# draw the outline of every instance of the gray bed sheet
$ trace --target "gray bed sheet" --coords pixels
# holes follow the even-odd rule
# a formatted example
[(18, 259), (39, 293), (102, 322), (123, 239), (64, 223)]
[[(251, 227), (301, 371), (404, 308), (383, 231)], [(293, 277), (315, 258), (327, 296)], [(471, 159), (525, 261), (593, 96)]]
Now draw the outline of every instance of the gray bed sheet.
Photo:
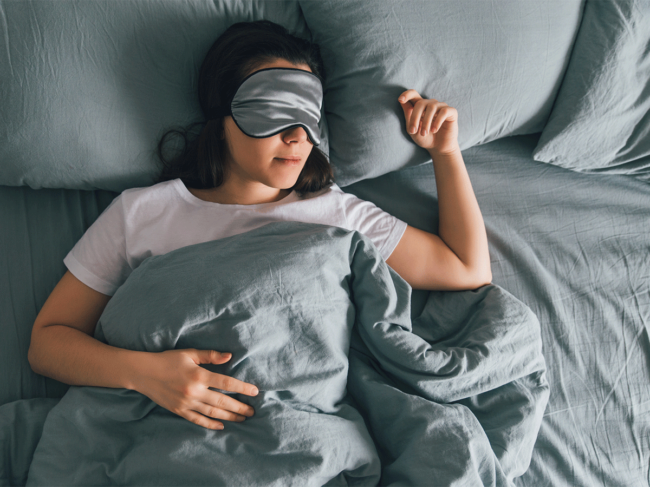
[[(580, 174), (533, 160), (531, 155), (540, 134), (504, 138), (462, 152), (486, 223), (494, 281), (528, 305), (540, 319), (551, 394), (529, 470), (515, 482), (522, 486), (647, 486), (650, 479), (650, 236), (650, 185), (628, 176)], [(19, 485), (25, 463), (19, 456), (29, 456), (31, 445), (14, 441), (26, 430), (32, 439), (38, 436), (38, 427), (11, 418), (24, 418), (25, 407), (33, 412), (34, 421), (43, 421), (53, 400), (38, 409), (33, 402), (11, 400), (61, 397), (68, 386), (33, 374), (26, 359), (32, 324), (42, 304), (65, 271), (62, 259), (87, 228), (117, 194), (106, 191), (46, 190), (0, 187), (0, 334), (10, 340), (0, 340), (0, 427), (0, 433), (11, 438), (0, 445), (3, 470), (0, 479), (14, 479)], [(416, 227), (435, 232), (437, 227), (437, 202), (433, 167), (429, 163), (342, 188), (372, 202)], [(424, 306), (428, 292), (414, 290), (412, 312), (416, 317)]]
[[(494, 283), (500, 285), (528, 305), (539, 318), (551, 392), (529, 471), (516, 482), (523, 486), (649, 486), (650, 475), (650, 184), (627, 176), (581, 174), (536, 161), (530, 157), (539, 135), (528, 135), (502, 139), (462, 152), (486, 224)], [(414, 226), (429, 231), (437, 230), (437, 202), (433, 166), (427, 164), (349, 186), (343, 189), (371, 201)], [(421, 310), (422, 297), (414, 293), (414, 302)]]

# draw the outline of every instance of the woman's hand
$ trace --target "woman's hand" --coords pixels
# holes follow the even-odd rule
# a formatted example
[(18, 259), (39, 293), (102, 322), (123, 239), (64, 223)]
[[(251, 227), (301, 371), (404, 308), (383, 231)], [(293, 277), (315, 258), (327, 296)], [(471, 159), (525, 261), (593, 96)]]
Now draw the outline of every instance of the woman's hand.
[(448, 154), (459, 150), (458, 140), (458, 114), (456, 109), (434, 99), (428, 100), (421, 97), (417, 91), (410, 89), (401, 94), (398, 100), (404, 112), (407, 131), (411, 136), (412, 140), (419, 146), (428, 150), (432, 150), (440, 154)]
[(218, 352), (211, 350), (181, 349), (154, 353), (147, 353), (141, 364), (140, 373), (134, 384), (135, 389), (166, 409), (198, 425), (211, 429), (223, 429), (224, 424), (209, 418), (241, 422), (254, 414), (253, 408), (225, 394), (210, 390), (209, 387), (254, 396), (258, 393), (257, 388), (252, 385), (227, 376), (211, 372), (199, 366), (199, 364), (222, 364), (230, 360), (231, 354)]

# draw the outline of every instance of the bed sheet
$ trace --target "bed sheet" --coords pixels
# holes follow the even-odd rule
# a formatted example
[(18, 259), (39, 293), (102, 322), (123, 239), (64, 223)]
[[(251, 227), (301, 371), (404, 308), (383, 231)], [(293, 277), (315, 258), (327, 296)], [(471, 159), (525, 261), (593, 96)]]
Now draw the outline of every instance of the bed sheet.
[[(500, 139), (462, 152), (486, 224), (494, 281), (530, 306), (540, 321), (551, 392), (529, 471), (515, 482), (522, 486), (648, 486), (650, 479), (650, 224), (650, 185), (632, 177), (577, 173), (533, 160), (531, 154), (539, 134)], [(343, 188), (422, 229), (435, 232), (437, 225), (437, 202), (433, 167), (430, 163)], [(414, 313), (422, 309), (422, 292), (414, 292)]]
[(17, 400), (43, 397), (60, 398), (67, 389), (67, 385), (33, 373), (27, 359), (32, 325), (45, 301), (66, 270), (63, 259), (85, 231), (118, 194), (107, 191), (91, 191), (52, 189), (35, 190), (27, 187), (14, 187), (0, 186), (0, 274), (0, 387), (0, 405)]
[[(527, 304), (540, 320), (551, 394), (528, 473), (516, 481), (521, 486), (569, 485), (648, 486), (650, 455), (650, 350), (648, 328), (650, 321), (650, 185), (630, 177), (595, 174), (579, 174), (531, 159), (539, 134), (500, 139), (462, 152), (485, 220), (492, 263), (493, 281)], [(62, 258), (116, 194), (107, 191), (45, 190), (1, 187), (0, 192), (0, 222), (7, 231), (1, 232), (0, 321), (3, 336), (11, 339), (0, 341), (2, 389), (1, 404), (20, 399), (63, 396), (67, 386), (33, 374), (26, 359), (33, 319), (65, 269)], [(369, 200), (412, 225), (433, 232), (437, 227), (437, 203), (433, 167), (429, 163), (342, 188), (347, 191)], [(412, 316), (422, 312), (428, 293), (414, 290), (412, 297)], [(17, 415), (17, 405), (6, 404), (1, 411)]]

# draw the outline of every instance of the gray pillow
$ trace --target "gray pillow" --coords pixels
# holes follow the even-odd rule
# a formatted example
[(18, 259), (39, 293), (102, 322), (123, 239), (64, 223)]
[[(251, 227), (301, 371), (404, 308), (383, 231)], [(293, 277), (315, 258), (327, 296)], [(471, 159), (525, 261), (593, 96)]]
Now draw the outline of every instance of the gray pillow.
[(299, 0), (313, 40), (320, 45), (327, 73), (324, 102), (328, 123), (331, 160), (338, 184), (344, 186), (405, 167), (431, 161), (428, 152), (414, 144), (406, 130), (403, 112), (396, 98), (405, 90), (413, 88), (425, 98), (440, 100), (457, 109), (459, 114), (459, 141), (461, 150), (507, 136), (541, 132), (549, 115), (567, 65), (573, 43), (579, 27), (583, 4), (581, 0), (528, 1), (508, 0), (493, 2), (470, 0), (372, 0)]
[(650, 2), (646, 0), (587, 0), (581, 26), (564, 80), (548, 122), (533, 153), (535, 160), (582, 172), (602, 172), (633, 175), (650, 182)]
[[(118, 192), (131, 187), (150, 185), (159, 172), (155, 151), (160, 135), (172, 125), (185, 125), (202, 119), (196, 92), (198, 70), (209, 47), (228, 26), (236, 22), (267, 19), (280, 24), (299, 37), (310, 37), (296, 0), (158, 1), (126, 0), (33, 0), (29, 2), (9, 0), (0, 5), (0, 21), (5, 33), (0, 37), (0, 185), (27, 185), (33, 188), (103, 189)], [(326, 133), (321, 136), (326, 140), (322, 150), (327, 153)]]

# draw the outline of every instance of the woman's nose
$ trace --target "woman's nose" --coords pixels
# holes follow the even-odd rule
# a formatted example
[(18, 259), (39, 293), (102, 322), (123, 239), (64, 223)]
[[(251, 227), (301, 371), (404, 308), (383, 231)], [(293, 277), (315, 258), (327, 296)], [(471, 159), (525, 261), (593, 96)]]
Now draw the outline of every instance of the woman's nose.
[(308, 138), (307, 133), (302, 126), (297, 126), (287, 130), (284, 135), (284, 139), (288, 142), (293, 141), (302, 142)]

